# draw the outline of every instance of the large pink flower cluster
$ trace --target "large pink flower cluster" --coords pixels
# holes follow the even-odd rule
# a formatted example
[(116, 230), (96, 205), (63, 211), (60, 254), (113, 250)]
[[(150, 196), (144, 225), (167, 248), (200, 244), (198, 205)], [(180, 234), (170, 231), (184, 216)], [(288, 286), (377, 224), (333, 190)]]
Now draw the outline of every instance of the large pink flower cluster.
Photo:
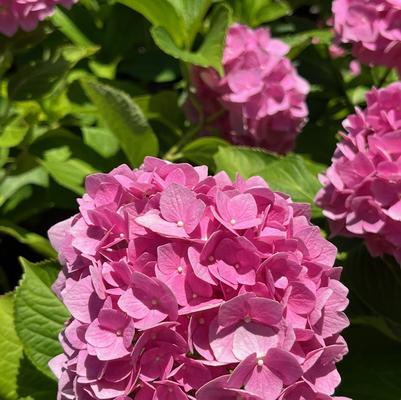
[(342, 134), (343, 138), (337, 147), (330, 167), (321, 179), (324, 188), (320, 191), (316, 199), (317, 204), (324, 209), (324, 214), (330, 221), (332, 233), (349, 236), (356, 236), (364, 238), (371, 253), (376, 257), (385, 253), (393, 254), (401, 263), (401, 83), (395, 83), (384, 89), (374, 89), (367, 94), (367, 108), (362, 111), (357, 109), (355, 114), (348, 117), (343, 124), (348, 134)]
[(262, 147), (278, 153), (286, 153), (293, 149), (296, 137), (306, 122), (308, 111), (305, 99), (309, 91), (308, 83), (298, 75), (290, 60), (286, 56), (290, 48), (283, 42), (270, 37), (270, 32), (264, 28), (253, 30), (243, 25), (235, 24), (229, 28), (223, 58), (224, 76), (220, 77), (214, 69), (193, 68), (192, 73), (192, 81), (195, 93), (187, 104), (187, 113), (190, 120), (203, 124), (206, 131), (222, 135), (234, 143)]
[(255, 177), (245, 180), (238, 176), (234, 182), (223, 172), (210, 177), (205, 166), (193, 167), (188, 164), (173, 164), (154, 158), (146, 158), (141, 169), (133, 170), (124, 165), (107, 174), (96, 174), (87, 178), (85, 195), (79, 201), (81, 213), (51, 228), (49, 235), (64, 267), (53, 288), (72, 315), (60, 337), (65, 352), (51, 361), (50, 365), (59, 379), (59, 399), (93, 400), (98, 399), (139, 400), (225, 400), (234, 399), (261, 400), (329, 400), (340, 381), (336, 366), (348, 349), (340, 333), (349, 323), (343, 312), (347, 304), (347, 289), (339, 282), (340, 268), (333, 268), (337, 249), (322, 237), (318, 228), (310, 223), (309, 206), (292, 202), (288, 196), (271, 191), (263, 178)]
[(343, 43), (351, 43), (353, 47), (353, 53), (361, 62), (372, 65), (382, 65), (391, 68), (395, 67), (401, 70), (401, 0), (335, 0), (333, 3), (334, 25), (337, 36), (337, 40)]
[(57, 4), (61, 4), (67, 7), (69, 7), (79, 0), (0, 0), (0, 33), (1, 33), (7, 36), (13, 36), (17, 31), (20, 28), (25, 31), (33, 31), (37, 26), (39, 21), (41, 21), (52, 14)]

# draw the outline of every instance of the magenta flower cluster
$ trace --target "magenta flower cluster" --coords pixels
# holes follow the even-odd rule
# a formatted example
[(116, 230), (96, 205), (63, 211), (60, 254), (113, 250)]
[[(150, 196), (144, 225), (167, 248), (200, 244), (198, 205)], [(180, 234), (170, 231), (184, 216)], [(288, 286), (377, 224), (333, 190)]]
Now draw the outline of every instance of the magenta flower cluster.
[(347, 305), (347, 290), (339, 281), (341, 269), (333, 266), (337, 249), (322, 237), (318, 227), (311, 225), (308, 205), (294, 202), (286, 195), (273, 192), (262, 178), (256, 176), (244, 181), (239, 175), (233, 182), (224, 171), (210, 177), (206, 166), (193, 167), (188, 164), (174, 164), (147, 156), (142, 167), (134, 171), (123, 165), (108, 173), (89, 176), (86, 181), (86, 193), (79, 201), (79, 214), (50, 228), (49, 235), (64, 267), (53, 288), (73, 316), (59, 337), (65, 351), (49, 363), (59, 379), (59, 399), (91, 400), (96, 399), (136, 400), (225, 400), (234, 399), (261, 400), (330, 400), (340, 380), (335, 364), (347, 353), (347, 347), (340, 333), (349, 323), (343, 312)]
[(228, 32), (223, 58), (224, 76), (220, 77), (214, 69), (192, 68), (192, 82), (195, 93), (186, 106), (189, 119), (203, 125), (205, 134), (212, 133), (223, 136), (235, 144), (241, 144), (262, 147), (277, 153), (286, 153), (293, 149), (296, 137), (306, 122), (308, 111), (305, 100), (309, 90), (309, 84), (298, 75), (290, 60), (286, 56), (290, 48), (283, 42), (270, 37), (270, 33), (265, 27), (254, 30), (239, 24), (233, 24)]
[(324, 215), (329, 219), (332, 233), (336, 235), (355, 236), (364, 238), (372, 255), (379, 256), (385, 253), (393, 254), (401, 263), (401, 83), (395, 83), (384, 89), (372, 89), (366, 96), (367, 106), (365, 110), (356, 109), (356, 114), (349, 116), (343, 124), (347, 134), (342, 134), (343, 138), (337, 147), (330, 167), (321, 179), (324, 188), (320, 191), (316, 199), (318, 205), (324, 209)]
[(72, 6), (78, 0), (0, 0), (0, 34), (12, 37), (18, 30), (20, 28), (25, 31), (33, 31), (37, 26), (39, 21), (42, 21), (53, 13), (56, 5), (60, 4), (66, 7)]
[(401, 2), (398, 0), (334, 0), (333, 5), (334, 27), (339, 42), (352, 44), (353, 54), (362, 62), (369, 65), (382, 65), (390, 68), (394, 67), (401, 71)]

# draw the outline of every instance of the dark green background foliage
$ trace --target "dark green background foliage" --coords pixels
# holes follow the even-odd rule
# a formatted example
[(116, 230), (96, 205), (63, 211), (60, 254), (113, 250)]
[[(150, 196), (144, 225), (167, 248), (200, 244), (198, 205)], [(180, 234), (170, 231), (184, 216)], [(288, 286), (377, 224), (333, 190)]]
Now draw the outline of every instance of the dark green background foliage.
[[(306, 0), (119, 0), (82, 0), (69, 11), (61, 10), (32, 33), (19, 33), (12, 39), (0, 38), (0, 293), (10, 292), (0, 298), (0, 400), (46, 400), (55, 398), (56, 382), (47, 366), (48, 360), (61, 351), (56, 337), (69, 313), (49, 290), (60, 268), (55, 261), (35, 262), (56, 257), (46, 237), (46, 231), (53, 224), (75, 213), (77, 209), (76, 198), (84, 193), (84, 177), (93, 172), (109, 170), (122, 163), (137, 167), (146, 155), (160, 156), (172, 161), (208, 165), (212, 172), (225, 169), (232, 177), (238, 171), (245, 177), (257, 174), (265, 178), (273, 189), (291, 194), (294, 200), (311, 203), (320, 186), (317, 176), (330, 162), (342, 121), (356, 105), (363, 106), (364, 93), (374, 85), (381, 86), (398, 78), (384, 69), (363, 67), (359, 77), (353, 77), (349, 71), (350, 55), (333, 60), (328, 53), (333, 34), (326, 23), (330, 15), (331, 1)], [(192, 126), (183, 116), (182, 105), (190, 94), (188, 78), (191, 64), (222, 70), (221, 59), (227, 26), (236, 20), (254, 27), (268, 26), (273, 34), (291, 45), (290, 55), (300, 74), (311, 83), (311, 92), (308, 99), (310, 114), (308, 123), (299, 137), (294, 154), (278, 157), (258, 149), (234, 147), (217, 137), (198, 138), (202, 125)], [(350, 355), (339, 366), (344, 381), (338, 393), (360, 400), (399, 400), (401, 396), (401, 270), (392, 258), (372, 259), (358, 240), (334, 239), (339, 251), (338, 264), (344, 266), (343, 280), (351, 290), (348, 314), (353, 324), (345, 333), (350, 346)], [(329, 235), (327, 224), (318, 208), (312, 207), (313, 221), (321, 227), (324, 235)]]

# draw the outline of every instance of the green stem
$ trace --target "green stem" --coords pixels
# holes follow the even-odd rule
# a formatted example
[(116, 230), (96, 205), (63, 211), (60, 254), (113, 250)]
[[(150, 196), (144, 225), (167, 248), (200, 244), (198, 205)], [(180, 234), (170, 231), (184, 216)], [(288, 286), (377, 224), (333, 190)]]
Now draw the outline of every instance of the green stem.
[(201, 132), (203, 128), (212, 123), (222, 115), (225, 111), (223, 108), (212, 115), (204, 121), (201, 119), (200, 123), (195, 126), (191, 129), (189, 129), (187, 133), (173, 146), (164, 154), (163, 158), (170, 161), (174, 161), (182, 157), (181, 151), (183, 147), (191, 141)]
[(383, 76), (380, 80), (378, 84), (378, 88), (380, 88), (384, 85), (392, 71), (391, 69), (387, 69)]
[(333, 74), (337, 81), (339, 88), (340, 93), (343, 97), (345, 101), (347, 107), (350, 112), (353, 113), (354, 111), (354, 106), (347, 92), (346, 88), (346, 84), (344, 80), (344, 78), (340, 70), (336, 67), (330, 54), (329, 47), (330, 46), (325, 46), (326, 51), (326, 55), (329, 62), (330, 68)]

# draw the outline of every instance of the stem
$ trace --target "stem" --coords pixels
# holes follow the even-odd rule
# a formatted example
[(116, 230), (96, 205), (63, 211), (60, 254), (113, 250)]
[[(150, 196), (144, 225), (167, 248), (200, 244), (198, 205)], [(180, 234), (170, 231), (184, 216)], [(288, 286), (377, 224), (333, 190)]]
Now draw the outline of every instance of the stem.
[(182, 157), (181, 151), (183, 147), (191, 141), (203, 128), (217, 120), (220, 116), (224, 114), (225, 110), (221, 109), (209, 117), (205, 121), (201, 120), (200, 123), (195, 126), (191, 129), (189, 129), (187, 133), (173, 146), (164, 154), (163, 158), (167, 160), (172, 161), (176, 160)]
[(378, 88), (381, 88), (385, 83), (387, 79), (391, 73), (392, 71), (391, 69), (387, 69), (383, 76), (380, 80), (378, 84)]
[(326, 53), (327, 57), (329, 61), (330, 68), (332, 72), (336, 79), (339, 86), (340, 93), (344, 98), (347, 107), (350, 112), (353, 113), (354, 111), (354, 106), (346, 90), (346, 84), (344, 80), (344, 78), (340, 70), (338, 70), (336, 66), (335, 66), (332, 58), (330, 55), (329, 47), (325, 45)]

